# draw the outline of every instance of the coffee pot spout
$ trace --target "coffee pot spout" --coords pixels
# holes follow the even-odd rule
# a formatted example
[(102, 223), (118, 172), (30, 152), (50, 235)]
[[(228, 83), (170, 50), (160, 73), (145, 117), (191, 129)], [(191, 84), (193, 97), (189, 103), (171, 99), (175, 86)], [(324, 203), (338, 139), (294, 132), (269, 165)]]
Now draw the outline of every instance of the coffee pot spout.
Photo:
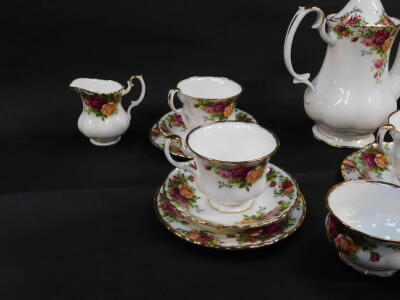
[(396, 100), (400, 97), (400, 47), (399, 47), (394, 63), (390, 71), (390, 76), (391, 82), (392, 92)]

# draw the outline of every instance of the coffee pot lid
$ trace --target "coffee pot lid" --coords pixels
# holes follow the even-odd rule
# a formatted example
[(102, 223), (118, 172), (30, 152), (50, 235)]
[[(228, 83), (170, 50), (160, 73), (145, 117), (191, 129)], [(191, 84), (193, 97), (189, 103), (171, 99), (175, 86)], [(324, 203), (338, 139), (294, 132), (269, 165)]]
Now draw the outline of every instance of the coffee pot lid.
[(349, 25), (358, 26), (390, 26), (395, 24), (386, 13), (384, 8), (380, 0), (350, 0), (344, 8), (338, 13), (331, 18), (332, 21), (337, 21), (345, 23)]

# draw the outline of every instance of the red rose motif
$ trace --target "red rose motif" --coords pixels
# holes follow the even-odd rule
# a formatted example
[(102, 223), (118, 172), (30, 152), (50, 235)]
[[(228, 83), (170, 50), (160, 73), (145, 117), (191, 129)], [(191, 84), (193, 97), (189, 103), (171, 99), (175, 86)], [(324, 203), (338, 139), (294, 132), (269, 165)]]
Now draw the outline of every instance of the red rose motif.
[(178, 114), (175, 114), (174, 117), (174, 121), (172, 123), (174, 126), (179, 127), (183, 126), (184, 124), (182, 118), (182, 116)]
[(385, 30), (380, 30), (376, 32), (374, 38), (374, 45), (378, 47), (382, 47), (383, 45), (390, 36), (390, 32), (389, 32)]
[(189, 205), (188, 204), (188, 201), (186, 197), (185, 197), (181, 194), (179, 189), (177, 188), (175, 188), (171, 190), (169, 194), (172, 198), (174, 198), (180, 202), (185, 206)]
[(285, 190), (291, 187), (293, 187), (293, 183), (290, 181), (287, 181), (283, 182), (280, 186), (281, 188)]
[(222, 178), (227, 179), (231, 177), (232, 173), (230, 170), (221, 170), (220, 169), (219, 174)]
[(90, 106), (93, 110), (100, 111), (103, 106), (103, 105), (107, 103), (107, 100), (98, 96), (92, 95), (94, 96), (90, 96), (89, 100), (90, 102)]
[(221, 102), (217, 103), (214, 107), (214, 111), (216, 114), (220, 114), (224, 113), (225, 108), (231, 103), (228, 102)]
[(375, 161), (376, 155), (372, 153), (363, 153), (362, 156), (365, 161), (366, 164), (368, 169), (373, 169), (377, 167), (377, 165)]
[(370, 261), (375, 262), (379, 262), (381, 257), (381, 255), (379, 253), (375, 252), (371, 252), (370, 255)]
[(248, 173), (254, 169), (255, 169), (255, 167), (247, 166), (241, 166), (239, 167), (238, 167), (233, 170), (231, 175), (235, 180), (240, 181), (245, 180), (246, 177)]
[(273, 223), (263, 228), (263, 234), (266, 235), (274, 235), (280, 233), (281, 233), (285, 230), (283, 222), (275, 222), (277, 223)]
[(199, 242), (203, 243), (207, 243), (213, 240), (213, 238), (211, 236), (201, 235), (198, 239)]
[(335, 239), (340, 233), (339, 227), (338, 226), (334, 218), (330, 215), (329, 214), (327, 221), (327, 225), (328, 233), (331, 237)]

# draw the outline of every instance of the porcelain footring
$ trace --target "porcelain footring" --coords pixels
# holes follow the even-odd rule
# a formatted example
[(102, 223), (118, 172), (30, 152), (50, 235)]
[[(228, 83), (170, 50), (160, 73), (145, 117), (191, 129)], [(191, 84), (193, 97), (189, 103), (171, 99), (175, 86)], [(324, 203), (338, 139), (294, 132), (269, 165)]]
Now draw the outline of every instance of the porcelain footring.
[(93, 144), (97, 146), (109, 146), (117, 144), (121, 139), (121, 136), (117, 136), (119, 137), (108, 139), (99, 139), (91, 138), (90, 141)]
[(362, 148), (370, 144), (375, 142), (375, 137), (373, 134), (365, 135), (366, 136), (358, 139), (345, 139), (335, 136), (331, 134), (326, 134), (323, 129), (322, 129), (316, 125), (314, 125), (312, 129), (314, 137), (318, 140), (322, 141), (331, 146), (341, 148)]
[(392, 276), (395, 272), (396, 274), (396, 270), (373, 270), (362, 267), (357, 264), (345, 255), (341, 253), (338, 253), (341, 260), (346, 264), (355, 270), (366, 275), (382, 277), (387, 277)]
[(220, 212), (229, 214), (240, 213), (245, 211), (251, 208), (253, 205), (255, 201), (254, 199), (248, 201), (240, 205), (236, 206), (228, 206), (220, 204), (210, 199), (208, 199), (210, 206)]

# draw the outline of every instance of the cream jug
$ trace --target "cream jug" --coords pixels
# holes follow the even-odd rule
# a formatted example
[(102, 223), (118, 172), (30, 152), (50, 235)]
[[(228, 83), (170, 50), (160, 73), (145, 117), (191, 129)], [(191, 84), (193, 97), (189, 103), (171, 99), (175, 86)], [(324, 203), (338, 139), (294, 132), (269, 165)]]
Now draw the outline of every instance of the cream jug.
[[(307, 85), (304, 97), (304, 104), (307, 115), (316, 123), (313, 129), (314, 137), (336, 147), (343, 147), (360, 148), (374, 141), (374, 132), (385, 123), (389, 114), (397, 109), (397, 99), (400, 95), (400, 59), (398, 54), (391, 71), (388, 65), (392, 45), (398, 33), (400, 20), (388, 16), (385, 11), (380, 0), (350, 0), (346, 6), (338, 13), (325, 16), (322, 10), (316, 7), (300, 7), (289, 26), (286, 36), (284, 48), (284, 57), (286, 66), (289, 72), (294, 78), (293, 82)], [(321, 37), (327, 44), (327, 50), (324, 62), (318, 74), (312, 82), (309, 74), (299, 74), (294, 71), (291, 59), (291, 50), (294, 36), (299, 25), (303, 18), (311, 12), (317, 12), (317, 19), (312, 28), (318, 29)]]

